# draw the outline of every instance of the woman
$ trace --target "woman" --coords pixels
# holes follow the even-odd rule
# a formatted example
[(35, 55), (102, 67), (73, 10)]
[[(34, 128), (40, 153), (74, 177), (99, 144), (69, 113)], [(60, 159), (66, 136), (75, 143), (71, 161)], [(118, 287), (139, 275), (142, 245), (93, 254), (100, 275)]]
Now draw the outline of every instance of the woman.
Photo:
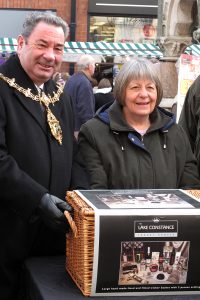
[(170, 112), (166, 111), (158, 106), (162, 98), (162, 87), (153, 63), (143, 58), (138, 58), (125, 63), (117, 76), (115, 83), (114, 94), (116, 101), (111, 105), (102, 108), (95, 117), (82, 126), (79, 136), (79, 143), (90, 173), (91, 188), (96, 189), (170, 189), (199, 187), (200, 181), (195, 158), (192, 153), (188, 139), (183, 129), (175, 123), (174, 116)]

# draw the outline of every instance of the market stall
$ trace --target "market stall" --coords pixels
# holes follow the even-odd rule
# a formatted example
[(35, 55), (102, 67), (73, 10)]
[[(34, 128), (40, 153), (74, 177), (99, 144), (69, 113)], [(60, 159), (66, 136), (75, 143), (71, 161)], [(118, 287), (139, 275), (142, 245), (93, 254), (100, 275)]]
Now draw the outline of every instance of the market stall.
[[(78, 56), (82, 54), (87, 54), (94, 55), (101, 58), (107, 56), (121, 57), (122, 58), (129, 56), (142, 56), (150, 58), (155, 58), (159, 59), (163, 57), (163, 53), (158, 46), (150, 43), (111, 43), (99, 41), (100, 42), (95, 42), (67, 41), (65, 43), (63, 61), (68, 62), (75, 62)], [(0, 54), (5, 56), (12, 53), (17, 51), (17, 39), (9, 37), (0, 37)], [(200, 45), (194, 44), (187, 47), (184, 53), (193, 55), (198, 56), (200, 55)]]
[[(121, 58), (121, 59), (128, 56), (142, 56), (152, 58), (152, 57), (160, 59), (163, 55), (159, 47), (153, 44), (147, 43), (149, 44), (135, 43), (118, 43), (96, 42), (65, 42), (63, 61), (66, 62), (76, 62), (78, 57), (83, 54), (87, 54), (94, 55), (97, 62), (105, 61), (105, 56), (111, 56)], [(0, 40), (0, 50), (1, 56), (5, 57), (10, 54), (17, 51), (17, 39), (13, 38), (1, 37)]]

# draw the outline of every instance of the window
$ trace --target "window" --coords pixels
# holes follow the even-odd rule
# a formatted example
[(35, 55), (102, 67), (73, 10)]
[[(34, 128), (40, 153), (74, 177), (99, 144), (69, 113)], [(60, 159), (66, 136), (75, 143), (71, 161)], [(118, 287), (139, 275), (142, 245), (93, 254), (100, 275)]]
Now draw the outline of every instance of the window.
[(157, 34), (157, 18), (144, 18), (122, 17), (117, 17), (113, 16), (109, 17), (99, 16), (91, 16), (90, 21), (89, 40), (92, 42), (102, 41), (109, 42), (123, 42), (146, 43), (155, 43)]

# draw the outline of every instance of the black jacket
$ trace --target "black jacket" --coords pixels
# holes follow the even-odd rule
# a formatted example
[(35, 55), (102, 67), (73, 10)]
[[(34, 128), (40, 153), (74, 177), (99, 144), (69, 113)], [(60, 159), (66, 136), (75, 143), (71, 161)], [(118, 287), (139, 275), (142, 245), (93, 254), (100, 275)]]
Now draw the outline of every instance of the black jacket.
[[(11, 208), (25, 218), (31, 215), (38, 204), (43, 194), (47, 191), (63, 199), (65, 198), (65, 194), (68, 189), (84, 185), (82, 174), (83, 170), (76, 161), (75, 154), (77, 146), (73, 136), (73, 127), (72, 108), (70, 98), (66, 95), (61, 96), (60, 101), (50, 107), (52, 111), (60, 122), (63, 133), (63, 145), (61, 146), (52, 136), (47, 125), (46, 116), (39, 103), (34, 101), (8, 85), (5, 81), (0, 80), (0, 180), (1, 202), (7, 209)], [(0, 72), (10, 78), (16, 78), (16, 82), (21, 86), (25, 88), (29, 88), (36, 94), (38, 93), (36, 88), (22, 68), (17, 57), (13, 57), (0, 67)], [(46, 83), (44, 88), (46, 93), (51, 95), (56, 88), (54, 83), (51, 80)], [(75, 159), (73, 164), (73, 157)]]
[(101, 107), (106, 104), (108, 103), (112, 104), (114, 101), (114, 96), (112, 92), (104, 92), (105, 89), (99, 89), (98, 91), (98, 88), (95, 94), (94, 93), (95, 99), (95, 112)]
[(150, 116), (151, 126), (143, 137), (127, 124), (123, 116), (121, 107), (116, 101), (109, 107), (105, 106), (97, 112), (97, 116), (82, 126), (79, 135), (79, 142), (81, 150), (88, 167), (92, 188), (131, 189), (144, 189), (148, 188), (153, 189), (160, 189), (164, 188), (168, 189), (192, 187), (199, 186), (200, 181), (195, 158), (193, 154), (187, 137), (183, 129), (175, 123), (174, 118), (172, 114), (160, 108), (156, 108)]
[[(52, 136), (48, 127), (45, 113), (40, 104), (25, 96), (14, 88), (9, 86), (2, 78), (0, 81), (0, 200), (1, 205), (0, 214), (0, 234), (1, 238), (0, 257), (0, 292), (2, 299), (7, 299), (6, 293), (10, 293), (10, 300), (15, 298), (15, 286), (19, 277), (17, 272), (24, 258), (28, 256), (32, 251), (34, 247), (39, 249), (38, 255), (42, 255), (45, 251), (50, 254), (53, 252), (52, 247), (59, 249), (63, 249), (64, 254), (65, 235), (61, 235), (50, 230), (43, 225), (37, 214), (37, 207), (40, 200), (44, 193), (48, 192), (65, 200), (66, 191), (70, 189), (87, 187), (87, 178), (83, 168), (79, 160), (76, 142), (73, 137), (73, 117), (71, 101), (67, 95), (62, 95), (59, 102), (56, 102), (54, 106), (50, 105), (50, 108), (59, 121), (63, 132), (63, 146), (59, 145), (57, 141)], [(37, 90), (34, 84), (27, 75), (21, 65), (17, 56), (13, 56), (0, 67), (0, 73), (9, 78), (15, 78), (16, 83), (26, 89), (30, 88), (33, 94), (38, 94)], [(45, 93), (52, 95), (56, 87), (53, 81), (50, 80), (44, 84)], [(57, 240), (62, 242), (58, 245)]]
[(199, 172), (200, 170), (200, 77), (199, 75), (187, 92), (184, 103), (179, 120), (179, 124), (183, 127), (187, 134), (193, 151), (197, 159)]

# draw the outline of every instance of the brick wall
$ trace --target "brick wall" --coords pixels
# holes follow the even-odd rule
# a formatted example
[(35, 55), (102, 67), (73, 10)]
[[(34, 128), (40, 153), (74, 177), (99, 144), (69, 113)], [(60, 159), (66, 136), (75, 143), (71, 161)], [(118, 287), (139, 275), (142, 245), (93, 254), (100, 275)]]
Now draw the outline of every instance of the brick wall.
[[(71, 17), (71, 0), (0, 0), (0, 8), (7, 9), (32, 9), (30, 10), (39, 9), (45, 10), (48, 9), (52, 9), (56, 10), (58, 16), (62, 17), (68, 24), (70, 27)], [(88, 7), (88, 0), (76, 0), (76, 41), (87, 41), (88, 19), (88, 13), (87, 15)], [(69, 63), (63, 63), (61, 67), (61, 71), (69, 71)], [(70, 40), (69, 36), (67, 40)]]
[[(0, 0), (0, 8), (19, 9), (32, 9), (30, 10), (39, 9), (52, 9), (56, 10), (57, 14), (57, 15), (61, 16), (70, 26), (71, 16), (71, 0)], [(88, 18), (87, 14), (88, 6), (88, 0), (76, 0), (76, 40), (79, 41), (86, 41), (87, 39), (87, 33), (88, 23), (87, 25)]]
[(19, 9), (32, 9), (30, 10), (39, 9), (52, 9), (56, 10), (57, 14), (58, 15), (62, 17), (65, 21), (70, 22), (71, 8), (71, 0), (56, 0), (58, 1), (52, 0), (0, 0), (0, 8)]
[(76, 4), (77, 7), (76, 12), (76, 41), (87, 41), (87, 31), (89, 26), (88, 23), (88, 0), (76, 0), (77, 3)]

